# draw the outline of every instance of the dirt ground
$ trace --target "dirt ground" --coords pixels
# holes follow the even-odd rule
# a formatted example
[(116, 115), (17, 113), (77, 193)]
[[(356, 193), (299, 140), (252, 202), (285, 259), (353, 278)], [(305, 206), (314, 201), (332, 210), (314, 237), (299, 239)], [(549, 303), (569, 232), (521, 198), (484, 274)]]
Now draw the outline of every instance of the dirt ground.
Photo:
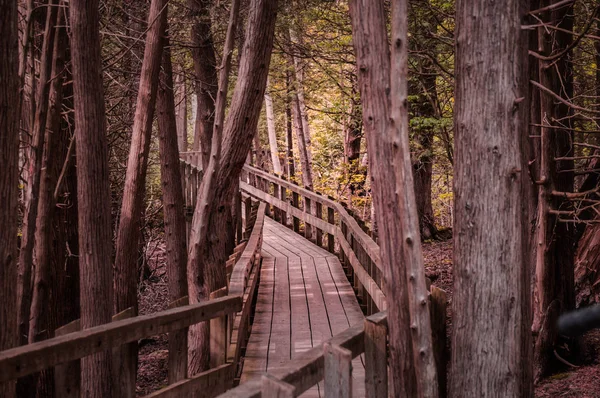
[[(577, 367), (566, 366), (563, 372), (555, 374), (540, 381), (535, 387), (535, 396), (539, 398), (600, 398), (600, 331), (593, 331), (584, 337), (581, 344), (582, 350)], [(140, 341), (137, 394), (141, 396), (151, 393), (167, 384), (167, 374), (168, 344), (166, 335), (160, 335)], [(168, 304), (167, 284), (164, 254), (164, 247), (158, 243), (149, 260), (150, 277), (141, 283), (138, 295), (140, 303), (140, 314), (146, 314), (164, 310)], [(426, 274), (431, 280), (434, 285), (446, 291), (450, 301), (452, 297), (452, 240), (442, 242), (428, 242), (423, 245)]]

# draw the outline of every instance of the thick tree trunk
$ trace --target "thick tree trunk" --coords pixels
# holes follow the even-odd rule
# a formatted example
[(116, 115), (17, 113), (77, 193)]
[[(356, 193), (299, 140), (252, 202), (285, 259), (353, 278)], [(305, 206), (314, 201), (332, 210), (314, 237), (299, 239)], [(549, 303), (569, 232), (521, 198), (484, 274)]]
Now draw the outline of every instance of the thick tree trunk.
[(213, 0), (187, 0), (193, 22), (191, 33), (192, 49), (192, 57), (194, 62), (195, 80), (195, 89), (197, 96), (197, 103), (193, 149), (202, 153), (202, 166), (205, 170), (208, 165), (213, 133), (215, 105), (215, 99), (217, 95), (217, 79), (216, 60), (211, 27), (210, 8)]
[[(95, 0), (71, 0), (70, 5), (71, 39), (71, 52), (73, 72), (78, 189), (79, 242), (81, 322), (82, 329), (111, 322), (113, 308), (112, 303), (113, 295), (111, 255), (112, 249), (112, 238), (108, 157), (104, 98), (102, 79), (102, 63), (99, 32), (99, 2)], [(100, 353), (81, 358), (81, 390), (83, 395), (93, 398), (113, 397), (111, 351), (105, 351)]]
[[(148, 16), (149, 28), (147, 34), (134, 119), (133, 130), (120, 217), (117, 232), (114, 274), (115, 295), (114, 302), (114, 314), (133, 307), (135, 315), (138, 310), (137, 299), (138, 263), (141, 234), (141, 220), (143, 209), (147, 167), (151, 138), (153, 120), (163, 48), (163, 41), (167, 20), (165, 6), (168, 0), (152, 0)], [(120, 369), (115, 371), (123, 377), (122, 389), (132, 388), (128, 391), (121, 390), (121, 394), (135, 395), (135, 371), (137, 360), (136, 343), (121, 346)]]
[(34, 258), (34, 247), (40, 188), (42, 161), (46, 124), (49, 102), (50, 82), (52, 71), (56, 19), (58, 14), (57, 0), (52, 0), (46, 16), (46, 25), (40, 63), (41, 66), (38, 91), (36, 100), (37, 104), (32, 134), (33, 138), (32, 146), (29, 152), (28, 169), (28, 179), (26, 196), (26, 210), (23, 220), (21, 249), (19, 255), (19, 295), (19, 327), (21, 339), (21, 344), (26, 344), (29, 340), (28, 336), (32, 293), (32, 270)]
[[(0, 134), (0, 162), (2, 169), (0, 176), (0, 241), (0, 351), (17, 346), (19, 341), (17, 330), (17, 312), (15, 308), (17, 301), (16, 291), (17, 283), (17, 215), (19, 170), (18, 169), (19, 139), (19, 118), (18, 107), (19, 97), (18, 56), (17, 3), (13, 0), (0, 0), (0, 68)], [(15, 393), (15, 382), (10, 382), (0, 383), (0, 396), (12, 397)]]
[(279, 158), (279, 154), (277, 141), (277, 137), (275, 125), (275, 120), (273, 104), (272, 99), (268, 91), (265, 94), (265, 106), (267, 118), (267, 126), (269, 142), (270, 149), (273, 168), (274, 173), (282, 176), (282, 170), (281, 163)]
[[(272, 48), (276, 13), (276, 0), (252, 0), (249, 9), (245, 43), (240, 65), (238, 77), (226, 123), (224, 127), (223, 140), (219, 170), (208, 169), (199, 191), (198, 203), (192, 224), (191, 245), (188, 255), (188, 283), (191, 302), (198, 302), (207, 299), (210, 292), (225, 285), (225, 264), (227, 253), (225, 254), (227, 213), (225, 209), (231, 208), (233, 197), (233, 188), (240, 174), (252, 142), (253, 135), (246, 132), (255, 133), (264, 95)], [(206, 336), (205, 332), (197, 331), (190, 340), (190, 346), (196, 348), (194, 355), (195, 368), (200, 369), (208, 364), (208, 340), (197, 341)]]
[[(559, 314), (574, 308), (575, 301), (574, 284), (574, 228), (566, 223), (560, 222), (553, 210), (568, 211), (572, 207), (567, 198), (553, 194), (553, 192), (574, 192), (574, 162), (570, 160), (555, 160), (557, 157), (573, 157), (572, 137), (569, 107), (563, 104), (556, 104), (553, 98), (546, 93), (540, 92), (540, 107), (542, 124), (541, 133), (540, 180), (538, 202), (538, 208), (536, 276), (536, 296), (533, 329), (538, 335), (535, 344), (534, 370), (536, 379), (550, 373), (557, 364), (553, 351), (557, 336), (556, 321)], [(548, 67), (548, 62), (544, 61), (540, 62), (539, 83), (565, 98), (571, 98), (573, 89), (570, 54), (558, 60), (555, 67)], [(547, 56), (568, 47), (571, 42), (571, 34), (557, 31), (540, 28), (538, 37), (543, 54)], [(545, 16), (547, 20), (560, 21), (558, 27), (569, 32), (573, 29), (572, 7), (566, 7)], [(564, 130), (560, 129), (560, 125), (568, 127)], [(560, 119), (560, 123), (552, 122)]]
[(528, 103), (527, 35), (522, 33), (521, 24), (528, 11), (527, 1), (509, 0), (474, 4), (467, 0), (459, 0), (457, 4), (455, 116), (455, 193), (453, 323), (450, 397), (497, 396), (532, 397), (530, 291), (528, 204), (529, 179), (527, 175)]
[[(169, 298), (171, 302), (187, 295), (188, 291), (186, 272), (187, 256), (186, 233), (186, 223), (184, 211), (184, 203), (179, 162), (179, 153), (177, 147), (178, 135), (174, 134), (177, 123), (175, 112), (176, 107), (174, 100), (171, 55), (168, 36), (164, 41), (164, 50), (157, 104), (161, 176), (163, 191), (163, 200), (167, 267), (168, 278)], [(169, 381), (173, 383), (187, 377), (187, 361), (172, 361), (171, 356), (187, 358), (187, 329), (169, 334)], [(180, 364), (184, 364), (184, 368), (174, 368)]]
[(390, 60), (385, 14), (383, 3), (364, 0), (352, 0), (350, 4), (354, 47), (357, 55), (358, 77), (363, 107), (363, 121), (368, 143), (368, 149), (373, 185), (373, 191), (381, 244), (380, 248), (386, 277), (386, 294), (391, 305), (388, 309), (388, 321), (389, 333), (393, 396), (422, 397), (438, 397), (437, 380), (427, 299), (427, 294), (419, 234), (408, 143), (407, 74), (407, 2), (399, 1), (392, 4), (392, 55)]

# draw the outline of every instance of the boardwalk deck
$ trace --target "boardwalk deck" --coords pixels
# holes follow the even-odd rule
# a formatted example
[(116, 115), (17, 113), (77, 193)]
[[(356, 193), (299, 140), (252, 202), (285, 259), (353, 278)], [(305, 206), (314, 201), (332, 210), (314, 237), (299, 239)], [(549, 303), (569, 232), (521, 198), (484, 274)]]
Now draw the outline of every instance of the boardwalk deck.
[[(280, 368), (289, 360), (326, 340), (353, 325), (362, 322), (364, 318), (352, 289), (336, 256), (320, 248), (304, 238), (272, 220), (267, 218), (265, 222), (263, 248), (263, 262), (254, 321), (246, 352), (241, 383), (259, 377), (265, 372)], [(353, 361), (353, 384), (354, 396), (364, 396), (364, 361), (359, 357)], [(302, 397), (324, 397), (322, 382), (306, 392)]]

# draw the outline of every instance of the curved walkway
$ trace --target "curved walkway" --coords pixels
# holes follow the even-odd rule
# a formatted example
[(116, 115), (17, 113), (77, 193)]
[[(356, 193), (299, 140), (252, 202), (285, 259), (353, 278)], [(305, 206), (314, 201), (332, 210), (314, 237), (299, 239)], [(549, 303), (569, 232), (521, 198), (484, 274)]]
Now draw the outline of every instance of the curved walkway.
[[(363, 321), (364, 317), (352, 288), (337, 257), (269, 218), (265, 218), (264, 236), (262, 248), (263, 260), (254, 320), (251, 334), (246, 351), (241, 382), (246, 382), (264, 373), (281, 367), (300, 353), (306, 351), (350, 327)], [(364, 360), (358, 356), (353, 362), (353, 396), (364, 396)], [(302, 395), (302, 397), (323, 397), (323, 387), (322, 382)]]

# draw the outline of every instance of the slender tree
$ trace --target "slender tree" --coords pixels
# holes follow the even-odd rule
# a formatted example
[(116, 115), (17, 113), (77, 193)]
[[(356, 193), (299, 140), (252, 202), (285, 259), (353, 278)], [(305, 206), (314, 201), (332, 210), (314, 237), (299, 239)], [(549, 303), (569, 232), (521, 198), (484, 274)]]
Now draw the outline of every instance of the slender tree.
[(201, 151), (202, 156), (202, 168), (207, 168), (211, 151), (215, 108), (215, 101), (217, 94), (217, 80), (216, 59), (212, 34), (210, 9), (213, 0), (188, 0), (188, 5), (193, 24), (191, 29), (192, 57), (194, 62), (196, 102), (197, 107), (196, 112), (193, 151)]
[[(153, 120), (163, 48), (163, 39), (167, 22), (167, 14), (164, 10), (168, 0), (152, 0), (148, 16), (148, 29), (134, 119), (133, 131), (125, 181), (121, 211), (117, 232), (114, 283), (115, 289), (114, 312), (118, 313), (132, 307), (137, 315), (138, 248), (141, 232), (141, 226), (147, 170)], [(123, 388), (133, 388), (123, 394), (135, 395), (134, 385), (137, 355), (135, 343), (122, 346), (121, 359), (119, 363)]]
[[(223, 127), (223, 136), (219, 167), (213, 170), (210, 166), (199, 190), (198, 202), (192, 223), (191, 244), (188, 254), (188, 283), (191, 303), (207, 299), (209, 293), (225, 285), (226, 237), (227, 214), (226, 209), (231, 207), (235, 182), (239, 177), (255, 134), (265, 91), (273, 41), (277, 0), (252, 0), (250, 4), (245, 41), (238, 76), (227, 119)], [(199, 368), (208, 365), (208, 341), (201, 342), (202, 334), (195, 334), (195, 341), (190, 341), (190, 348), (196, 347), (196, 351), (192, 353)], [(208, 178), (213, 172), (215, 177)], [(226, 89), (220, 85), (220, 90)]]
[[(16, 267), (17, 251), (17, 215), (18, 193), (18, 170), (19, 126), (18, 104), (19, 100), (17, 6), (16, 0), (0, 0), (0, 65), (0, 133), (0, 161), (3, 170), (0, 174), (0, 237), (0, 351), (15, 347), (18, 343), (16, 302), (17, 271)], [(10, 382), (0, 383), (0, 396), (12, 397), (15, 393), (15, 382)]]
[(527, 174), (528, 102), (527, 34), (520, 28), (528, 10), (528, 2), (523, 0), (505, 0), (494, 2), (477, 2), (458, 0), (456, 8), (456, 18), (455, 155), (455, 194), (453, 324), (450, 397), (493, 396), (533, 397), (532, 372), (530, 280), (531, 270), (528, 264), (528, 200), (529, 179)]
[[(108, 173), (108, 152), (107, 148), (105, 110), (102, 77), (102, 63), (99, 30), (99, 2), (95, 0), (71, 0), (70, 5), (71, 35), (71, 49), (75, 112), (75, 126), (77, 159), (79, 244), (81, 323), (82, 329), (111, 322), (112, 313), (112, 268), (111, 264), (112, 238), (110, 203), (110, 191)], [(81, 390), (83, 395), (94, 398), (113, 396), (111, 352), (105, 351), (81, 359)]]
[[(179, 162), (178, 139), (177, 121), (175, 110), (173, 79), (169, 39), (167, 35), (164, 40), (164, 49), (160, 82), (157, 100), (157, 110), (159, 133), (159, 142), (161, 177), (163, 193), (163, 199), (167, 269), (168, 277), (169, 299), (173, 301), (188, 295), (186, 272), (187, 256), (186, 233), (186, 223), (184, 211), (184, 203)], [(175, 360), (182, 357), (187, 359), (187, 330), (173, 332), (169, 337), (169, 381), (173, 383), (187, 377), (187, 360)], [(184, 368), (177, 368), (181, 364)]]
[(272, 98), (268, 90), (265, 94), (265, 107), (267, 118), (267, 126), (270, 150), (273, 167), (273, 170), (276, 174), (281, 175), (282, 171), (281, 163), (279, 158), (279, 154), (277, 141), (277, 137), (275, 125), (275, 120), (273, 102)]
[(418, 228), (418, 218), (414, 195), (408, 138), (407, 73), (407, 1), (392, 2), (392, 44), (390, 53), (383, 2), (375, 2), (364, 0), (352, 0), (350, 4), (354, 46), (357, 60), (359, 85), (363, 107), (363, 121), (367, 137), (369, 158), (381, 251), (386, 281), (386, 294), (390, 303), (388, 318), (390, 347), (390, 364), (393, 376), (393, 396), (422, 397), (437, 397), (438, 390), (427, 299), (427, 293)]

